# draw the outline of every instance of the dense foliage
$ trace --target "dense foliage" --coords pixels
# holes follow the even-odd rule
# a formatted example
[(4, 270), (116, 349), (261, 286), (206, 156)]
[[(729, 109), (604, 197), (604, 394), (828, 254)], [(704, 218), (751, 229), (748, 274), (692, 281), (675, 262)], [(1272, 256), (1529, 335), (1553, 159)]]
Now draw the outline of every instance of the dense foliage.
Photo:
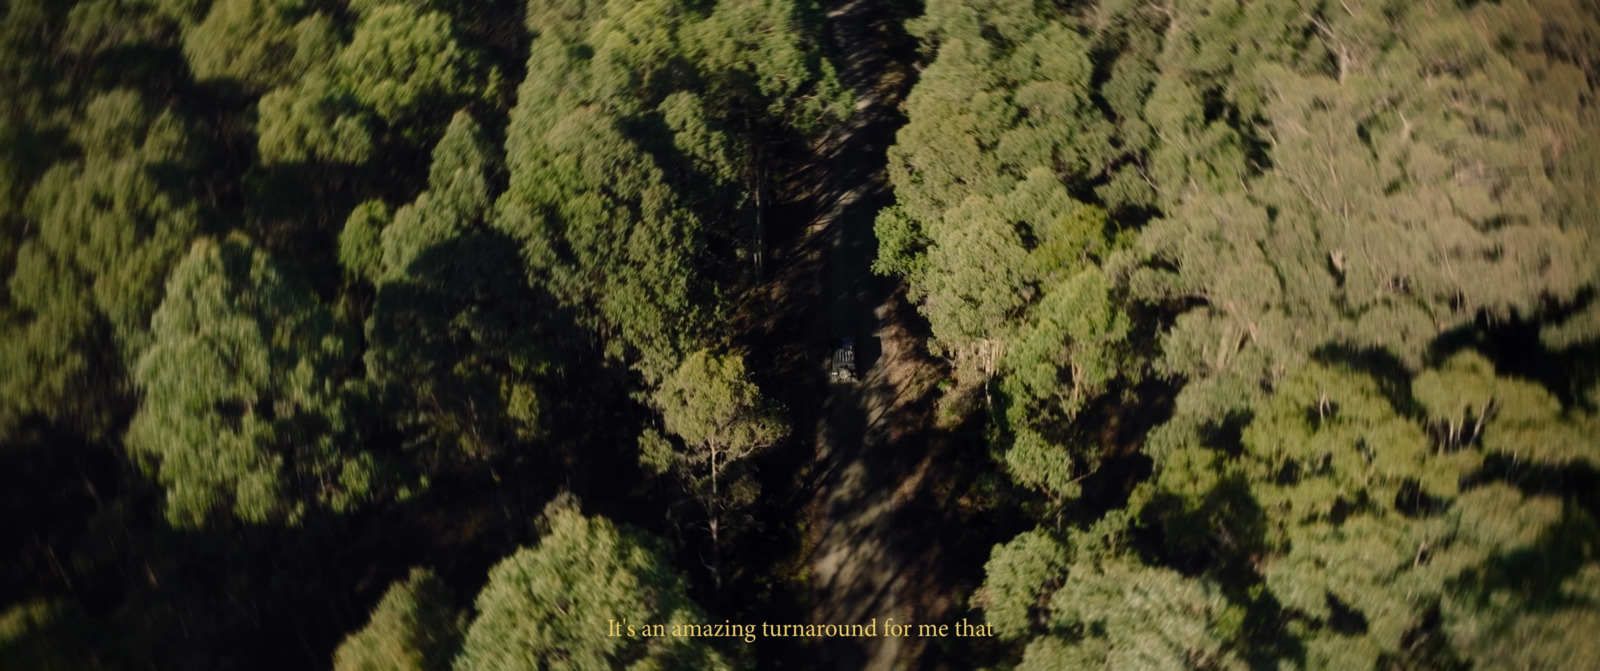
[[(986, 388), (994, 381), (992, 446), (1015, 481), (1044, 495), (1039, 528), (995, 549), (979, 601), (1002, 636), (1027, 643), (1021, 668), (1373, 668), (1555, 668), (1595, 654), (1584, 627), (1595, 618), (1595, 465), (1600, 456), (1600, 383), (1593, 364), (1598, 213), (1595, 9), (1563, 0), (1494, 3), (1292, 2), (1105, 2), (1062, 10), (1048, 3), (932, 1), (915, 26), (932, 57), (905, 107), (909, 119), (890, 155), (897, 206), (879, 215), (880, 271), (905, 277), (941, 348)], [(1081, 500), (1086, 479), (1119, 477), (1099, 467), (1128, 449), (1098, 425), (1172, 389), (1171, 406), (1140, 442), (1154, 473), (1120, 500)]]
[[(538, 546), (520, 550), (490, 571), (489, 582), (477, 599), (476, 613), (454, 668), (460, 671), (621, 668), (630, 669), (728, 669), (730, 664), (701, 640), (664, 636), (613, 636), (610, 621), (671, 626), (705, 621), (702, 613), (685, 595), (683, 584), (655, 547), (653, 540), (626, 529), (619, 529), (606, 520), (585, 518), (566, 501), (558, 500), (546, 508), (543, 522), (546, 527)], [(606, 627), (593, 626), (603, 619)]]
[[(788, 0), (612, 2), (365, 0), (19, 0), (0, 7), (0, 404), (7, 566), (0, 580), (0, 666), (99, 668), (507, 668), (496, 659), (578, 654), (570, 645), (606, 630), (537, 595), (505, 593), (532, 580), (557, 595), (609, 589), (618, 615), (700, 616), (672, 562), (682, 544), (729, 544), (717, 521), (738, 502), (716, 493), (731, 464), (783, 438), (787, 428), (734, 355), (724, 321), (750, 281), (768, 153), (838, 123), (851, 105), (819, 48), (820, 13)], [(640, 440), (664, 425), (684, 457), (683, 482), (662, 478), (650, 491), (667, 503), (706, 500), (693, 525), (661, 543), (565, 505), (533, 524), (539, 506), (564, 488), (605, 506), (656, 480), (640, 463)], [(715, 648), (599, 650), (583, 660), (728, 666)], [(566, 626), (537, 652), (502, 634), (528, 611)], [(479, 586), (489, 563), (511, 554), (486, 587), (471, 627), (455, 594)], [(614, 558), (602, 574), (588, 563), (607, 552)], [(621, 464), (622, 478), (594, 480)]]
[[(806, 669), (801, 643), (615, 634), (612, 626), (813, 618), (808, 567), (824, 510), (803, 500), (836, 476), (794, 449), (911, 406), (906, 362), (928, 353), (939, 399), (927, 426), (872, 427), (895, 452), (982, 527), (938, 532), (977, 545), (937, 555), (952, 586), (998, 640), (923, 645), (949, 669), (1572, 669), (1600, 652), (1600, 11), (1591, 0), (925, 0), (909, 19), (840, 28), (847, 3), (775, 0), (10, 0), (0, 5), (0, 601), (0, 669)], [(786, 324), (816, 316), (814, 258), (831, 231), (806, 229), (807, 208), (851, 212), (865, 204), (838, 164), (836, 139), (886, 149), (892, 203), (875, 212), (876, 273), (896, 282), (926, 323), (861, 341), (865, 384), (816, 402)], [(912, 79), (874, 78), (857, 41), (901, 32), (919, 47)], [(775, 218), (791, 229), (780, 271), (762, 265)], [(902, 91), (904, 124), (889, 138), (882, 106)], [(862, 547), (898, 544), (874, 527), (845, 530)], [(883, 496), (944, 515), (911, 485)]]

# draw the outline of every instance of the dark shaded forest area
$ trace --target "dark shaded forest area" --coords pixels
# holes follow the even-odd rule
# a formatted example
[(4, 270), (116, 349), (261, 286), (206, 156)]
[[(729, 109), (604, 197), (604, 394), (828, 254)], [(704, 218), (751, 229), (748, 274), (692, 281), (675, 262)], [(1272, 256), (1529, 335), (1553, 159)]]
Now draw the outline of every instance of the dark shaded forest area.
[[(892, 338), (856, 332), (873, 384), (929, 400), (927, 415), (881, 413), (914, 439), (859, 443), (923, 466), (895, 492), (939, 539), (936, 620), (987, 621), (994, 639), (906, 647), (897, 667), (935, 669), (1574, 669), (1600, 660), (1600, 54), (1600, 5), (1593, 0), (906, 0), (873, 4), (870, 25), (829, 0), (0, 0), (0, 669), (415, 670), (826, 668), (820, 640), (614, 636), (607, 623), (816, 623), (829, 596), (816, 556), (825, 413), (827, 342), (790, 346), (822, 283), (811, 265), (829, 226), (870, 226), (878, 244), (872, 267), (915, 321)], [(817, 199), (858, 175), (818, 169), (844, 137), (877, 152), (889, 191), (873, 219), (832, 221)], [(936, 380), (906, 382), (910, 349)]]

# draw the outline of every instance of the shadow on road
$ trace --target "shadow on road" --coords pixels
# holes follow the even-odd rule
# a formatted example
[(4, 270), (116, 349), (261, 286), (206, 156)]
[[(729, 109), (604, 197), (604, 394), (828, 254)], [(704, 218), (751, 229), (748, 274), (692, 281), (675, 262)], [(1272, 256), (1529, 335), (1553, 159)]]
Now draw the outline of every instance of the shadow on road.
[[(796, 609), (815, 624), (864, 624), (876, 618), (880, 637), (758, 642), (763, 668), (886, 669), (957, 669), (951, 658), (967, 658), (957, 640), (882, 637), (886, 617), (903, 624), (952, 622), (972, 615), (963, 600), (981, 578), (981, 566), (1001, 527), (963, 519), (964, 497), (977, 473), (991, 468), (981, 441), (958, 438), (934, 427), (934, 402), (947, 370), (926, 352), (927, 325), (906, 302), (899, 283), (870, 272), (877, 248), (873, 225), (878, 211), (894, 202), (886, 174), (887, 151), (904, 120), (897, 108), (914, 80), (915, 42), (906, 36), (894, 3), (824, 0), (832, 60), (858, 100), (855, 117), (798, 157), (787, 181), (788, 195), (770, 216), (771, 276), (750, 296), (740, 328), (765, 376), (757, 381), (786, 404), (796, 427), (794, 439), (762, 458), (764, 473), (796, 475), (786, 486), (773, 479), (764, 514), (777, 519), (803, 511), (805, 534), (786, 573), (806, 576), (808, 586), (788, 585), (787, 602), (761, 611), (776, 617), (793, 617)], [(828, 385), (829, 344), (842, 335), (856, 340), (860, 383)]]

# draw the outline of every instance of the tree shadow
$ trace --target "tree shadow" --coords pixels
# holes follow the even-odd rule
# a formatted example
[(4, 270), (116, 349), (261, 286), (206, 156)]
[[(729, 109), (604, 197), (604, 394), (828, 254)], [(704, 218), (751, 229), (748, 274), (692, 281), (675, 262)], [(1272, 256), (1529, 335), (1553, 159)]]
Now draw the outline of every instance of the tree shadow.
[(1561, 350), (1549, 347), (1540, 335), (1543, 327), (1561, 322), (1600, 298), (1591, 290), (1582, 293), (1573, 305), (1553, 311), (1553, 315), (1530, 318), (1514, 315), (1508, 320), (1491, 319), (1481, 314), (1473, 323), (1446, 333), (1436, 339), (1430, 349), (1430, 358), (1441, 361), (1464, 349), (1475, 349), (1494, 362), (1496, 375), (1521, 377), (1538, 383), (1561, 403), (1564, 410), (1600, 411), (1586, 395), (1600, 380), (1600, 342), (1578, 343)]
[(1385, 350), (1374, 348), (1355, 348), (1347, 346), (1330, 344), (1322, 347), (1312, 353), (1313, 359), (1325, 364), (1339, 366), (1365, 375), (1377, 383), (1379, 392), (1397, 413), (1408, 417), (1419, 418), (1426, 414), (1413, 397), (1411, 391), (1412, 373), (1399, 358)]
[[(1198, 501), (1170, 492), (1158, 492), (1141, 512), (1142, 537), (1158, 529), (1161, 535), (1159, 546), (1140, 542), (1141, 548), (1163, 547), (1161, 554), (1145, 557), (1145, 564), (1172, 566), (1191, 576), (1203, 575), (1215, 580), (1228, 599), (1245, 610), (1241, 631), (1242, 654), (1253, 668), (1280, 668), (1284, 659), (1303, 666), (1307, 650), (1298, 638), (1285, 632), (1285, 622), (1293, 617), (1264, 586), (1253, 562), (1273, 549), (1267, 546), (1267, 517), (1250, 490), (1250, 482), (1242, 473), (1234, 472), (1223, 474)], [(1339, 622), (1358, 628), (1359, 620), (1347, 618)]]

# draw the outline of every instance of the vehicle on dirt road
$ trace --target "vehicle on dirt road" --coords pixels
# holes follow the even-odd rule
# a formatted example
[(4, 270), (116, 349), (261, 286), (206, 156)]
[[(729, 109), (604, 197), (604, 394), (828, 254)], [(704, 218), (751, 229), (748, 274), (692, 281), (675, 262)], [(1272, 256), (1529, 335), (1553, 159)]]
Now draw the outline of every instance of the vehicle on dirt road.
[(834, 347), (830, 365), (830, 382), (839, 383), (852, 383), (857, 381), (856, 360), (853, 339), (848, 337), (837, 339)]

